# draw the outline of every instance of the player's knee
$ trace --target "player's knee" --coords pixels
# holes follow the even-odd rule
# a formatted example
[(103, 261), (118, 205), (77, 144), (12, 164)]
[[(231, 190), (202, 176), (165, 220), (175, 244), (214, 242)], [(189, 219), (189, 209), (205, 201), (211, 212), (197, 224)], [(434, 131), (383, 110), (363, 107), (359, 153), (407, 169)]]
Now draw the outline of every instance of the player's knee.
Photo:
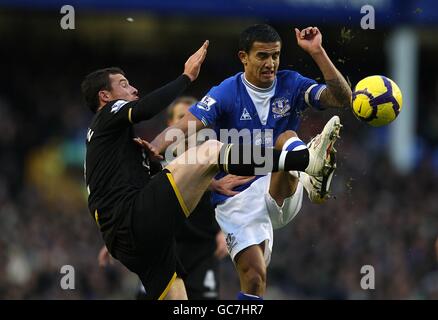
[(202, 145), (211, 150), (217, 150), (219, 151), (223, 144), (223, 143), (217, 140), (212, 139), (205, 141)]
[(198, 155), (202, 158), (201, 160), (206, 163), (213, 164), (211, 163), (216, 163), (220, 153), (221, 148), (223, 144), (223, 143), (217, 140), (208, 140), (203, 143), (203, 144), (199, 146), (199, 150)]
[(264, 289), (266, 285), (266, 271), (261, 268), (248, 268), (243, 274), (243, 279), (242, 279), (245, 284), (245, 286), (250, 292), (247, 293), (255, 294), (259, 294), (260, 292), (264, 292)]
[(275, 149), (281, 150), (282, 147), (287, 140), (293, 137), (297, 137), (297, 135), (295, 131), (291, 130), (287, 130), (280, 134), (277, 139), (275, 145)]
[(180, 278), (176, 278), (171, 287), (166, 297), (165, 296), (165, 300), (186, 300), (188, 299), (184, 283), (182, 279)]

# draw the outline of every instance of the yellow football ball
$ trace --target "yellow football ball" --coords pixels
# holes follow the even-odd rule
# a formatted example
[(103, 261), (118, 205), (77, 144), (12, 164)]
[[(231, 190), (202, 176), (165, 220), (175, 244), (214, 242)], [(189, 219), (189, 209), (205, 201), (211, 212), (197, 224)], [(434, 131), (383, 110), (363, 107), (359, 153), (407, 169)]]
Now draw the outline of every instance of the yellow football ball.
[(352, 109), (354, 114), (358, 119), (376, 127), (384, 126), (395, 120), (402, 108), (402, 94), (400, 89), (394, 81), (384, 76), (374, 75), (365, 78), (358, 82), (352, 94)]

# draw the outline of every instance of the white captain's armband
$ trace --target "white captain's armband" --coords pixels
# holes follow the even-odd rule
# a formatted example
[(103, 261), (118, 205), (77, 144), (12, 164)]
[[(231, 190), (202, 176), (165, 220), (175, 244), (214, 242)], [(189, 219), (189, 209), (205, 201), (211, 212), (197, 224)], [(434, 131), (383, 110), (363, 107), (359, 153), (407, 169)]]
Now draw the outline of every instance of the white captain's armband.
[[(322, 93), (326, 88), (326, 85), (312, 84), (314, 85), (309, 86), (309, 88), (305, 91), (304, 98), (306, 104), (310, 107), (318, 107), (314, 105), (313, 106), (313, 102), (318, 102)], [(317, 91), (312, 93), (312, 89), (319, 86), (318, 90)]]

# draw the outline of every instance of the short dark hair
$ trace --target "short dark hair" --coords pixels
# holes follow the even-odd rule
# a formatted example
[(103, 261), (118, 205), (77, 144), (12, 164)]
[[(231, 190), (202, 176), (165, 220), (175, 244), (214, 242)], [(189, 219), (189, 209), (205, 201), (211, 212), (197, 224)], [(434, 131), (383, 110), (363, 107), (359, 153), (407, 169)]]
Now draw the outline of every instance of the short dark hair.
[(121, 68), (115, 67), (110, 67), (108, 68), (100, 69), (93, 72), (87, 75), (83, 81), (81, 85), (82, 93), (85, 99), (87, 105), (94, 114), (99, 107), (99, 99), (98, 94), (100, 90), (111, 90), (111, 84), (110, 80), (109, 75), (119, 74), (126, 75)]
[(173, 117), (174, 109), (177, 104), (181, 103), (185, 103), (189, 105), (192, 105), (197, 102), (197, 99), (195, 97), (189, 96), (182, 96), (177, 98), (168, 106), (167, 110), (167, 114), (168, 120), (171, 120)]
[(275, 29), (269, 25), (265, 24), (258, 24), (251, 26), (246, 29), (241, 33), (239, 41), (239, 51), (244, 51), (248, 53), (251, 49), (254, 42), (260, 42), (265, 43), (278, 42), (282, 43), (281, 38)]

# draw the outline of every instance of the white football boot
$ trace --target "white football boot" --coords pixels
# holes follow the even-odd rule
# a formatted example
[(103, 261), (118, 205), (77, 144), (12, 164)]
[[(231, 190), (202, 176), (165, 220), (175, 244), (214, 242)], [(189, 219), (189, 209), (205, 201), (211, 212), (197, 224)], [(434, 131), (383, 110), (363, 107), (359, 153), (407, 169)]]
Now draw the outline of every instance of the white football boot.
[(329, 194), (330, 186), (336, 167), (336, 151), (333, 147), (330, 153), (329, 158), (329, 162), (328, 166), (325, 166), (324, 175), (316, 177), (309, 175), (304, 172), (299, 172), (299, 180), (303, 185), (308, 194), (309, 199), (314, 203), (319, 204), (323, 203), (329, 198)]
[(309, 155), (309, 162), (308, 166), (304, 171), (309, 175), (315, 177), (320, 177), (329, 176), (330, 171), (333, 171), (330, 154), (333, 149), (334, 151), (334, 144), (339, 137), (339, 133), (342, 126), (340, 120), (338, 116), (333, 116), (326, 124), (323, 129), (321, 133), (316, 136), (310, 141), (308, 145)]

